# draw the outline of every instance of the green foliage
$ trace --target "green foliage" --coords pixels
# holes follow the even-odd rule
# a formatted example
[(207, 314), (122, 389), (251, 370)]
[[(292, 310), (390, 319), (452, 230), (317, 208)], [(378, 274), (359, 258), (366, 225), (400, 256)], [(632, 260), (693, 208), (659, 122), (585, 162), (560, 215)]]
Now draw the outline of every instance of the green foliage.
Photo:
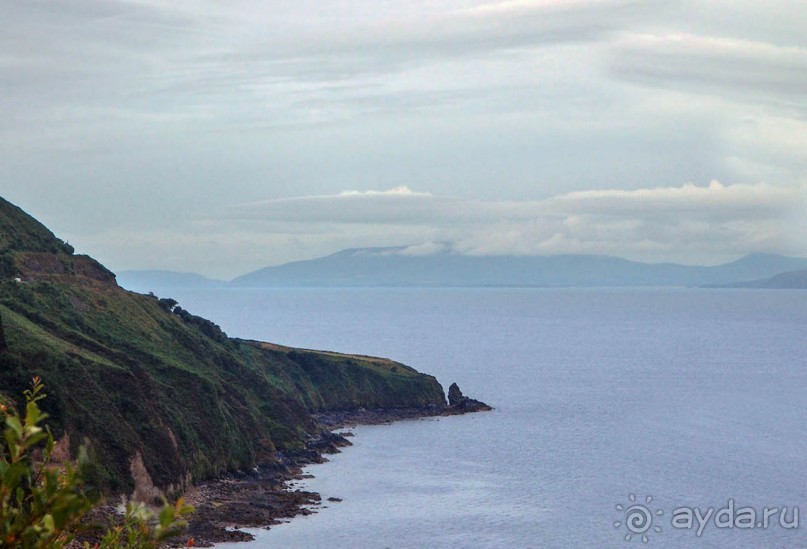
[[(0, 277), (0, 313), (7, 346), (0, 345), (0, 389), (7, 395), (20, 393), (33, 374), (46, 377), (51, 395), (43, 405), (57, 439), (65, 433), (81, 436), (92, 459), (83, 472), (86, 487), (101, 493), (131, 493), (135, 488), (130, 466), (137, 451), (155, 487), (180, 493), (189, 481), (209, 478), (228, 471), (251, 469), (256, 464), (273, 460), (275, 451), (300, 447), (315, 427), (309, 412), (375, 406), (414, 406), (443, 403), (442, 387), (433, 379), (404, 366), (369, 358), (289, 349), (231, 339), (215, 323), (184, 310), (174, 300), (141, 295), (118, 288), (113, 275), (88, 257), (67, 255), (69, 251), (48, 229), (19, 209), (0, 198), (0, 257), (9, 257), (21, 271), (23, 283)], [(71, 450), (78, 451), (75, 436)]]
[(7, 253), (22, 270), (23, 284), (0, 276), (0, 310), (7, 346), (0, 346), (0, 387), (5, 395), (20, 393), (33, 374), (48, 378), (50, 396), (43, 405), (57, 439), (70, 432), (74, 454), (81, 439), (92, 459), (83, 471), (84, 489), (105, 493), (131, 493), (135, 488), (130, 466), (137, 451), (154, 485), (175, 496), (191, 482), (273, 461), (276, 451), (301, 447), (309, 433), (316, 429), (309, 412), (380, 406), (417, 406), (443, 403), (443, 390), (434, 378), (388, 360), (323, 352), (303, 351), (229, 338), (215, 323), (180, 308), (175, 300), (141, 295), (118, 288), (113, 275), (87, 256), (67, 256), (69, 250), (46, 228), (19, 209), (0, 198), (0, 256)]
[(339, 409), (413, 407), (443, 404), (443, 390), (433, 377), (418, 373), (407, 366), (387, 360), (341, 354), (292, 350), (285, 355), (293, 364), (288, 369), (292, 372), (296, 372), (295, 379), (298, 390), (311, 393), (313, 398), (308, 404), (308, 408), (318, 411)]
[(228, 337), (218, 325), (211, 321), (202, 317), (194, 315), (177, 305), (173, 309), (173, 313), (180, 317), (184, 322), (197, 328), (201, 333), (219, 343), (226, 344), (231, 343)]
[(0, 251), (60, 253), (72, 254), (72, 247), (55, 237), (53, 233), (32, 217), (16, 206), (0, 197)]
[(9, 278), (14, 277), (17, 273), (16, 265), (14, 259), (12, 255), (8, 253), (3, 253), (5, 254), (0, 254), (0, 277), (5, 278)]
[[(38, 402), (45, 397), (39, 378), (34, 378), (31, 389), (25, 391), (25, 417), (21, 417), (12, 409), (2, 406), (6, 426), (0, 461), (0, 538), (3, 547), (22, 547), (29, 548), (62, 547), (72, 539), (71, 532), (91, 506), (91, 502), (80, 492), (81, 478), (79, 470), (68, 464), (63, 471), (50, 465), (55, 443), (53, 436), (42, 424), (48, 416), (40, 410)], [(37, 459), (35, 449), (41, 448), (42, 459)]]
[(364, 357), (288, 349), (228, 338), (215, 324), (175, 306), (169, 313), (155, 299), (110, 286), (100, 287), (74, 276), (19, 284), (0, 281), (0, 311), (8, 345), (0, 354), (0, 387), (13, 393), (21, 390), (33, 374), (48, 378), (55, 432), (68, 431), (89, 439), (88, 449), (93, 457), (93, 469), (84, 479), (104, 493), (131, 493), (134, 487), (129, 464), (138, 450), (156, 487), (181, 486), (189, 471), (196, 481), (272, 460), (274, 450), (300, 447), (313, 426), (309, 412), (383, 406), (416, 406), (442, 403), (443, 392), (436, 380), (401, 364)]
[(157, 301), (161, 308), (167, 312), (171, 312), (178, 305), (177, 301), (171, 298), (162, 298)]
[[(111, 549), (124, 547), (134, 549), (152, 549), (159, 546), (164, 542), (181, 534), (187, 523), (183, 518), (193, 512), (193, 507), (184, 504), (181, 498), (172, 506), (165, 502), (155, 521), (153, 513), (144, 505), (136, 503), (127, 503), (123, 524), (110, 528), (102, 538), (100, 542), (93, 546), (93, 549)], [(90, 544), (84, 543), (85, 549), (90, 549)], [(110, 517), (110, 522), (114, 522), (114, 517)], [(191, 540), (187, 546), (193, 545)]]
[[(68, 463), (57, 466), (51, 462), (56, 442), (48, 427), (43, 424), (49, 415), (42, 411), (39, 404), (46, 396), (40, 378), (34, 377), (30, 389), (24, 391), (25, 401), (25, 413), (22, 417), (13, 409), (4, 404), (0, 406), (5, 426), (3, 441), (0, 450), (0, 546), (12, 548), (39, 549), (64, 547), (74, 539), (83, 519), (92, 506), (92, 502), (83, 491), (82, 467), (87, 461), (86, 452), (79, 450), (78, 468)], [(129, 503), (122, 524), (110, 528), (95, 547), (106, 549), (125, 547), (133, 549), (155, 549), (159, 543), (179, 534), (187, 523), (182, 519), (194, 510), (180, 499), (173, 507), (166, 502), (156, 518), (145, 506)]]

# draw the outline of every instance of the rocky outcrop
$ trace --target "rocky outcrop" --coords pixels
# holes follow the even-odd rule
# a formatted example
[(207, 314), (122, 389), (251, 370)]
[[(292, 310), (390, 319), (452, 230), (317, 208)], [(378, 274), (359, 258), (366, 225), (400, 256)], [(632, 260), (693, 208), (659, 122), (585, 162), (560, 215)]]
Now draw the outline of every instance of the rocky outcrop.
[(449, 404), (444, 413), (449, 414), (460, 414), (492, 410), (493, 408), (483, 402), (464, 396), (457, 383), (452, 383), (448, 392), (448, 400)]
[(306, 446), (311, 449), (321, 453), (328, 454), (338, 453), (340, 448), (353, 445), (350, 441), (341, 434), (325, 430), (318, 437), (314, 437), (308, 441), (307, 440)]
[(448, 401), (450, 406), (454, 406), (460, 403), (465, 398), (457, 383), (452, 383), (449, 388), (448, 393)]

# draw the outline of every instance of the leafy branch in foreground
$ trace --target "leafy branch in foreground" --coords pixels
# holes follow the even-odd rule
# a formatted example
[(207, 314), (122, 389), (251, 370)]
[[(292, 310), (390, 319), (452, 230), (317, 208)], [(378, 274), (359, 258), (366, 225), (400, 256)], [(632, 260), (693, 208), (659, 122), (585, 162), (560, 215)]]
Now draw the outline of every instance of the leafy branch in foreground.
[[(72, 539), (71, 533), (91, 506), (91, 502), (81, 491), (81, 477), (79, 469), (67, 463), (63, 470), (50, 464), (55, 444), (52, 433), (41, 425), (48, 416), (40, 410), (38, 402), (46, 396), (40, 379), (35, 377), (29, 390), (24, 391), (26, 402), (24, 418), (5, 405), (1, 407), (5, 425), (3, 445), (0, 455), (0, 532), (3, 546), (14, 547), (62, 547)], [(86, 453), (80, 452), (78, 461), (80, 465), (86, 460)], [(36, 450), (41, 448), (41, 458), (37, 459)]]
[[(136, 503), (127, 504), (123, 524), (109, 529), (98, 544), (94, 544), (93, 549), (109, 549), (123, 547), (143, 549), (155, 548), (163, 542), (180, 534), (188, 523), (181, 518), (193, 512), (193, 507), (185, 504), (181, 498), (174, 505), (164, 504), (155, 522), (153, 513), (144, 505)], [(193, 546), (192, 537), (187, 546)], [(89, 544), (85, 542), (85, 548), (90, 548)], [(114, 520), (111, 516), (110, 523)]]
[[(25, 414), (22, 418), (13, 408), (0, 403), (0, 410), (5, 426), (0, 454), (0, 546), (12, 548), (60, 548), (73, 541), (84, 517), (92, 507), (92, 502), (82, 490), (83, 481), (81, 469), (87, 462), (87, 453), (82, 447), (78, 453), (78, 468), (69, 463), (58, 465), (51, 463), (55, 444), (53, 435), (44, 423), (48, 415), (42, 412), (38, 404), (46, 396), (40, 377), (34, 377), (30, 389), (25, 391)], [(134, 503), (128, 504), (121, 524), (110, 527), (94, 546), (100, 549), (116, 548), (149, 549), (156, 547), (162, 542), (179, 534), (188, 524), (182, 519), (194, 510), (180, 499), (173, 505), (165, 504), (157, 517), (145, 506)], [(111, 516), (110, 523), (115, 524), (115, 519)]]

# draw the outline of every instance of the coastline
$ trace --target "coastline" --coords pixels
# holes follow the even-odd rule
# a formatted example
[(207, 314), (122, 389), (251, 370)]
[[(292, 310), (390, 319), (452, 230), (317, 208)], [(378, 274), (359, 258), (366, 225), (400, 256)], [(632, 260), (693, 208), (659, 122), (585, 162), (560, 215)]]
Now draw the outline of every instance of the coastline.
[(252, 472), (237, 473), (201, 483), (188, 492), (185, 499), (197, 509), (189, 520), (189, 527), (180, 540), (180, 546), (186, 546), (188, 538), (193, 538), (195, 547), (212, 547), (215, 543), (252, 541), (255, 537), (242, 528), (269, 528), (300, 515), (309, 515), (315, 512), (308, 508), (322, 503), (320, 494), (292, 488), (292, 482), (312, 477), (303, 473), (303, 466), (328, 462), (325, 455), (339, 453), (343, 447), (352, 445), (348, 438), (354, 435), (349, 432), (335, 432), (358, 425), (375, 425), (440, 416), (447, 416), (493, 410), (490, 406), (472, 399), (465, 399), (447, 406), (432, 406), (417, 408), (364, 409), (313, 414), (313, 418), (324, 428), (320, 434), (307, 440), (305, 448), (294, 452), (278, 452), (276, 463), (255, 468)]

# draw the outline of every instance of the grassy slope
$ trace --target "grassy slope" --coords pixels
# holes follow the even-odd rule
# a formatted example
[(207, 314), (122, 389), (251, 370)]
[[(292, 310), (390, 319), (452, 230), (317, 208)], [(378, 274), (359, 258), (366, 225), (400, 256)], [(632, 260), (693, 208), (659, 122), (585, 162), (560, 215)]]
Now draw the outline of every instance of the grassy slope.
[(18, 207), (0, 197), (0, 253), (12, 250), (34, 252), (47, 252), (54, 253), (61, 252), (72, 253), (72, 249), (60, 240), (56, 238), (52, 232)]
[(8, 347), (0, 352), (0, 391), (8, 401), (18, 395), (34, 373), (44, 376), (50, 395), (45, 402), (56, 423), (57, 435), (68, 432), (73, 449), (86, 440), (96, 458), (95, 481), (104, 490), (127, 493), (134, 487), (129, 468), (134, 452), (140, 451), (154, 483), (161, 488), (181, 488), (188, 472), (195, 480), (271, 460), (277, 449), (298, 447), (314, 427), (308, 415), (312, 411), (383, 406), (416, 406), (443, 403), (443, 390), (434, 378), (388, 360), (303, 350), (227, 338), (214, 324), (185, 313), (170, 312), (154, 298), (125, 291), (115, 284), (113, 275), (89, 258), (71, 255), (71, 250), (33, 219), (0, 198), (0, 252), (25, 282), (15, 283), (6, 272), (0, 282), (0, 315)]

